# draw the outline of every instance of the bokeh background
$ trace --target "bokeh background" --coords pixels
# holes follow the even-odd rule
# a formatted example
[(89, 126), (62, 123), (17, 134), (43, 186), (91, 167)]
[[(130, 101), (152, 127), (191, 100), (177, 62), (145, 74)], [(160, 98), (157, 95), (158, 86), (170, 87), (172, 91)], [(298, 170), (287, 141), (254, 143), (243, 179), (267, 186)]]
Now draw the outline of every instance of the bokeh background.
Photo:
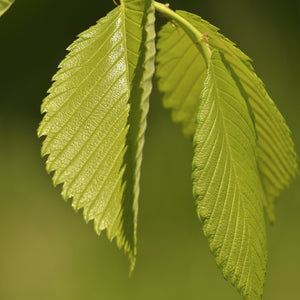
[[(138, 235), (138, 258), (136, 268), (131, 278), (128, 277), (128, 261), (113, 243), (108, 242), (104, 234), (99, 237), (94, 233), (92, 224), (85, 225), (80, 212), (76, 213), (61, 199), (59, 188), (54, 189), (44, 167), (44, 161), (40, 157), (41, 142), (36, 136), (36, 129), (41, 118), (39, 108), (58, 64), (66, 54), (65, 48), (75, 39), (76, 35), (92, 25), (115, 6), (111, 0), (17, 0), (8, 12), (0, 18), (0, 227), (0, 300), (29, 300), (136, 299), (176, 300), (187, 299), (241, 299), (237, 292), (222, 277), (209, 250), (197, 219), (191, 189), (191, 169), (192, 147), (190, 141), (183, 138), (178, 127), (170, 122), (169, 113), (162, 108), (159, 94), (155, 89), (151, 101), (142, 173)], [(300, 51), (299, 0), (212, 0), (208, 1), (190, 0), (172, 0), (171, 7), (175, 9), (183, 9), (196, 13), (222, 29), (222, 33), (231, 39), (254, 60), (255, 67), (290, 126), (298, 153), (300, 153), (300, 135), (299, 100), (300, 71), (299, 57)], [(276, 209), (277, 220), (274, 226), (267, 225), (269, 258), (264, 300), (300, 299), (300, 198), (300, 180), (298, 176), (289, 190), (284, 192), (278, 202)], [(165, 21), (159, 18), (158, 27)]]

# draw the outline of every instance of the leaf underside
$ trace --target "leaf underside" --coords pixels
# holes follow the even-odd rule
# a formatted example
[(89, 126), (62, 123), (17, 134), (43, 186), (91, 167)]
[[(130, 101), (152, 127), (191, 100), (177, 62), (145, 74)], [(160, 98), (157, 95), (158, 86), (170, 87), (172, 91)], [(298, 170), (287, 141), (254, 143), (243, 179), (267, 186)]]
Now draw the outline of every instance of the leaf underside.
[(12, 4), (13, 4), (14, 0), (0, 0), (0, 16), (2, 16), (9, 8)]
[(256, 162), (256, 139), (254, 126), (248, 111), (248, 107), (229, 69), (225, 65), (218, 50), (213, 50), (204, 89), (201, 96), (201, 102), (197, 119), (197, 126), (194, 138), (195, 153), (193, 160), (193, 191), (196, 199), (198, 215), (203, 222), (203, 231), (209, 242), (211, 251), (216, 257), (216, 262), (221, 269), (225, 278), (230, 280), (233, 285), (241, 292), (245, 299), (254, 300), (261, 299), (267, 261), (265, 228), (262, 203), (262, 190)]
[[(288, 128), (284, 119), (267, 93), (261, 81), (255, 73), (251, 64), (251, 60), (230, 41), (218, 33), (218, 29), (196, 15), (183, 11), (176, 11), (179, 15), (189, 22), (201, 33), (207, 33), (210, 46), (220, 51), (230, 68), (239, 88), (250, 107), (255, 123), (257, 138), (257, 161), (264, 192), (263, 202), (270, 220), (274, 222), (274, 204), (281, 191), (289, 185), (297, 171), (297, 157), (294, 150), (294, 145)], [(164, 106), (171, 109), (173, 120), (182, 124), (182, 128), (185, 135), (192, 136), (195, 129), (195, 109), (200, 103), (199, 96), (203, 88), (204, 78), (207, 68), (203, 55), (189, 37), (187, 33), (175, 22), (176, 26), (170, 23), (166, 24), (159, 33), (157, 63), (158, 88), (163, 94), (163, 102)]]
[(65, 200), (72, 198), (72, 205), (75, 210), (83, 209), (83, 216), (86, 221), (94, 220), (94, 228), (98, 234), (105, 229), (110, 240), (116, 237), (117, 246), (124, 248), (131, 261), (131, 270), (134, 266), (136, 254), (137, 201), (139, 192), (139, 180), (149, 95), (151, 91), (151, 80), (154, 68), (154, 17), (153, 0), (128, 0), (123, 2), (95, 25), (79, 35), (78, 39), (68, 48), (70, 52), (59, 66), (60, 69), (53, 78), (54, 82), (43, 102), (41, 110), (45, 114), (38, 130), (38, 136), (46, 136), (42, 148), (42, 155), (48, 155), (46, 166), (48, 172), (54, 171), (53, 180), (54, 185), (62, 183), (62, 195)]

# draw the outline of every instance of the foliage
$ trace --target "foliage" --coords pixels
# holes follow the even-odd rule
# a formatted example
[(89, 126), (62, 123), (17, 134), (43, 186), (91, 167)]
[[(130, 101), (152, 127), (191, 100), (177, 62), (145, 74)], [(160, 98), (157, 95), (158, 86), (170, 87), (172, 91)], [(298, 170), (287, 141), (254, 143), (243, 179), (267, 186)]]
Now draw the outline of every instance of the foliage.
[(165, 5), (149, 0), (121, 0), (119, 5), (85, 32), (68, 48), (69, 53), (59, 66), (59, 70), (53, 78), (54, 82), (42, 104), (43, 119), (38, 130), (38, 136), (45, 136), (42, 148), (42, 155), (47, 157), (46, 170), (53, 173), (53, 185), (62, 184), (62, 195), (65, 200), (72, 198), (72, 205), (75, 210), (83, 209), (83, 216), (86, 221), (94, 220), (94, 229), (98, 234), (105, 229), (110, 240), (116, 238), (117, 245), (127, 253), (133, 270), (135, 263), (139, 183), (147, 115), (154, 71), (155, 44), (154, 15), (155, 9), (170, 20), (159, 32), (156, 76), (159, 89), (162, 93), (164, 107), (171, 109), (173, 121), (182, 124), (183, 134), (194, 138), (193, 189), (199, 217), (203, 223), (203, 230), (218, 264), (224, 275), (241, 293), (245, 299), (260, 299), (262, 295), (267, 260), (266, 239), (263, 205), (272, 222), (274, 201), (284, 187), (288, 186), (297, 171), (296, 156), (288, 127), (254, 71), (249, 58), (219, 33), (216, 28), (197, 16), (183, 11), (174, 12)]

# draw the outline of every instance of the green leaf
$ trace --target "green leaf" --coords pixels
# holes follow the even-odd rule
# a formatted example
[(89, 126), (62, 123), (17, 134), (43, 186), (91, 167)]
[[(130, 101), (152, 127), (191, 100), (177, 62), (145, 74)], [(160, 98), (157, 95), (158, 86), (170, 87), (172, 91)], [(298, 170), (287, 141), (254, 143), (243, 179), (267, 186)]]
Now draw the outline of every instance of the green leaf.
[(222, 269), (224, 277), (229, 280), (241, 292), (245, 299), (253, 300), (260, 299), (262, 294), (267, 261), (265, 227), (262, 202), (262, 190), (256, 160), (256, 140), (255, 129), (246, 103), (229, 69), (225, 65), (218, 50), (213, 50), (204, 89), (201, 95), (201, 102), (197, 119), (197, 126), (194, 138), (195, 151), (193, 161), (193, 190), (197, 203), (197, 211), (200, 218), (203, 222), (203, 231), (209, 242), (210, 248), (216, 259), (217, 265)]
[[(177, 11), (178, 16), (188, 22), (191, 27), (200, 34), (205, 33), (210, 46), (217, 49), (223, 54), (224, 58), (229, 65), (243, 95), (249, 104), (254, 119), (257, 136), (257, 159), (265, 196), (263, 201), (270, 220), (274, 221), (274, 203), (281, 191), (290, 184), (297, 171), (297, 157), (294, 150), (294, 145), (288, 128), (284, 119), (267, 93), (261, 81), (255, 73), (251, 64), (251, 60), (230, 41), (218, 33), (218, 29), (194, 14), (183, 11)], [(170, 23), (166, 24), (159, 33), (157, 64), (158, 87), (163, 92), (163, 101), (165, 106), (172, 109), (173, 120), (182, 123), (183, 131), (186, 135), (193, 135), (195, 126), (195, 108), (199, 103), (199, 96), (204, 85), (203, 75), (207, 68), (203, 52), (199, 50), (199, 46), (190, 37), (187, 27), (178, 25), (175, 20), (174, 25)]]
[(149, 95), (151, 90), (151, 79), (154, 67), (154, 10), (152, 1), (127, 0), (123, 2), (94, 26), (81, 34), (78, 39), (68, 48), (70, 52), (60, 65), (60, 69), (54, 77), (54, 82), (42, 104), (42, 111), (45, 115), (38, 130), (38, 136), (46, 136), (42, 148), (42, 155), (48, 155), (46, 166), (48, 172), (54, 171), (53, 180), (54, 185), (62, 183), (62, 195), (65, 200), (72, 198), (72, 206), (76, 211), (82, 208), (85, 221), (94, 220), (94, 228), (98, 234), (105, 229), (110, 240), (116, 237), (117, 246), (124, 248), (131, 261), (131, 271), (134, 266), (136, 254), (136, 237), (137, 203), (139, 188), (139, 177)]
[(14, 0), (0, 0), (0, 16), (2, 16), (9, 8), (12, 4), (13, 4)]
[(181, 123), (183, 132), (187, 136), (193, 136), (196, 126), (195, 121), (199, 103), (199, 96), (203, 88), (203, 84), (206, 77), (207, 65), (205, 58), (200, 52), (197, 46), (193, 43), (188, 35), (180, 26), (168, 23), (159, 30), (157, 48), (158, 50), (156, 75), (158, 79), (158, 88), (163, 94), (162, 100), (165, 107), (171, 109), (172, 120), (176, 123)]
[[(124, 177), (127, 182), (124, 193), (127, 200), (133, 202), (126, 207), (124, 214), (127, 218), (124, 218), (124, 228), (130, 232), (134, 231), (133, 238), (133, 244), (136, 245), (137, 216), (139, 191), (140, 172), (142, 160), (142, 152), (144, 144), (144, 136), (146, 128), (146, 118), (149, 107), (149, 99), (152, 89), (152, 79), (154, 72), (155, 62), (155, 27), (154, 29), (155, 15), (154, 4), (152, 0), (140, 0), (136, 1), (124, 1), (131, 4), (130, 8), (126, 10), (126, 21), (130, 29), (130, 24), (136, 24), (137, 18), (136, 13), (140, 7), (144, 7), (145, 13), (143, 19), (140, 20), (143, 27), (141, 38), (140, 54), (131, 84), (132, 86), (129, 101), (130, 107), (130, 111), (128, 119), (129, 129), (127, 136), (127, 143), (128, 147), (124, 159), (127, 165)], [(135, 43), (134, 32), (128, 35), (128, 42)], [(134, 266), (134, 259), (130, 269), (132, 270)], [(135, 222), (131, 222), (130, 214)], [(134, 254), (136, 255), (136, 247)]]

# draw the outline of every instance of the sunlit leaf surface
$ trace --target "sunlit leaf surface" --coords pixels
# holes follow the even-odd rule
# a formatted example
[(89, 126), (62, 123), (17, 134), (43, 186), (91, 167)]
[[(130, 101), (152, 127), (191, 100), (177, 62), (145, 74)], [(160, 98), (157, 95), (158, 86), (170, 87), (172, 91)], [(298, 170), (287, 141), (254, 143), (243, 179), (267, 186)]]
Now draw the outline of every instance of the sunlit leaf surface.
[(151, 90), (151, 80), (154, 68), (154, 10), (152, 1), (127, 0), (123, 2), (94, 26), (81, 34), (78, 39), (68, 48), (70, 52), (60, 65), (60, 69), (54, 77), (54, 82), (42, 106), (42, 111), (45, 115), (38, 130), (38, 136), (46, 136), (42, 148), (42, 155), (48, 155), (46, 164), (48, 173), (54, 171), (53, 180), (55, 185), (62, 183), (62, 194), (65, 200), (72, 198), (72, 205), (75, 210), (83, 209), (83, 216), (86, 221), (93, 220), (97, 234), (106, 229), (109, 240), (115, 238), (119, 247), (123, 247), (131, 261), (131, 270), (134, 266), (136, 254), (136, 237), (137, 203), (139, 188), (139, 177), (149, 95)]
[(198, 215), (203, 222), (203, 231), (209, 242), (210, 248), (216, 259), (218, 266), (222, 269), (224, 277), (229, 280), (241, 292), (245, 299), (252, 300), (260, 300), (263, 292), (263, 286), (265, 275), (267, 258), (265, 228), (262, 201), (262, 190), (256, 160), (256, 138), (254, 126), (248, 110), (247, 104), (234, 80), (230, 71), (223, 62), (220, 54), (217, 50), (213, 50), (204, 89), (202, 94), (194, 140), (195, 153), (193, 160), (193, 189), (197, 204)]

